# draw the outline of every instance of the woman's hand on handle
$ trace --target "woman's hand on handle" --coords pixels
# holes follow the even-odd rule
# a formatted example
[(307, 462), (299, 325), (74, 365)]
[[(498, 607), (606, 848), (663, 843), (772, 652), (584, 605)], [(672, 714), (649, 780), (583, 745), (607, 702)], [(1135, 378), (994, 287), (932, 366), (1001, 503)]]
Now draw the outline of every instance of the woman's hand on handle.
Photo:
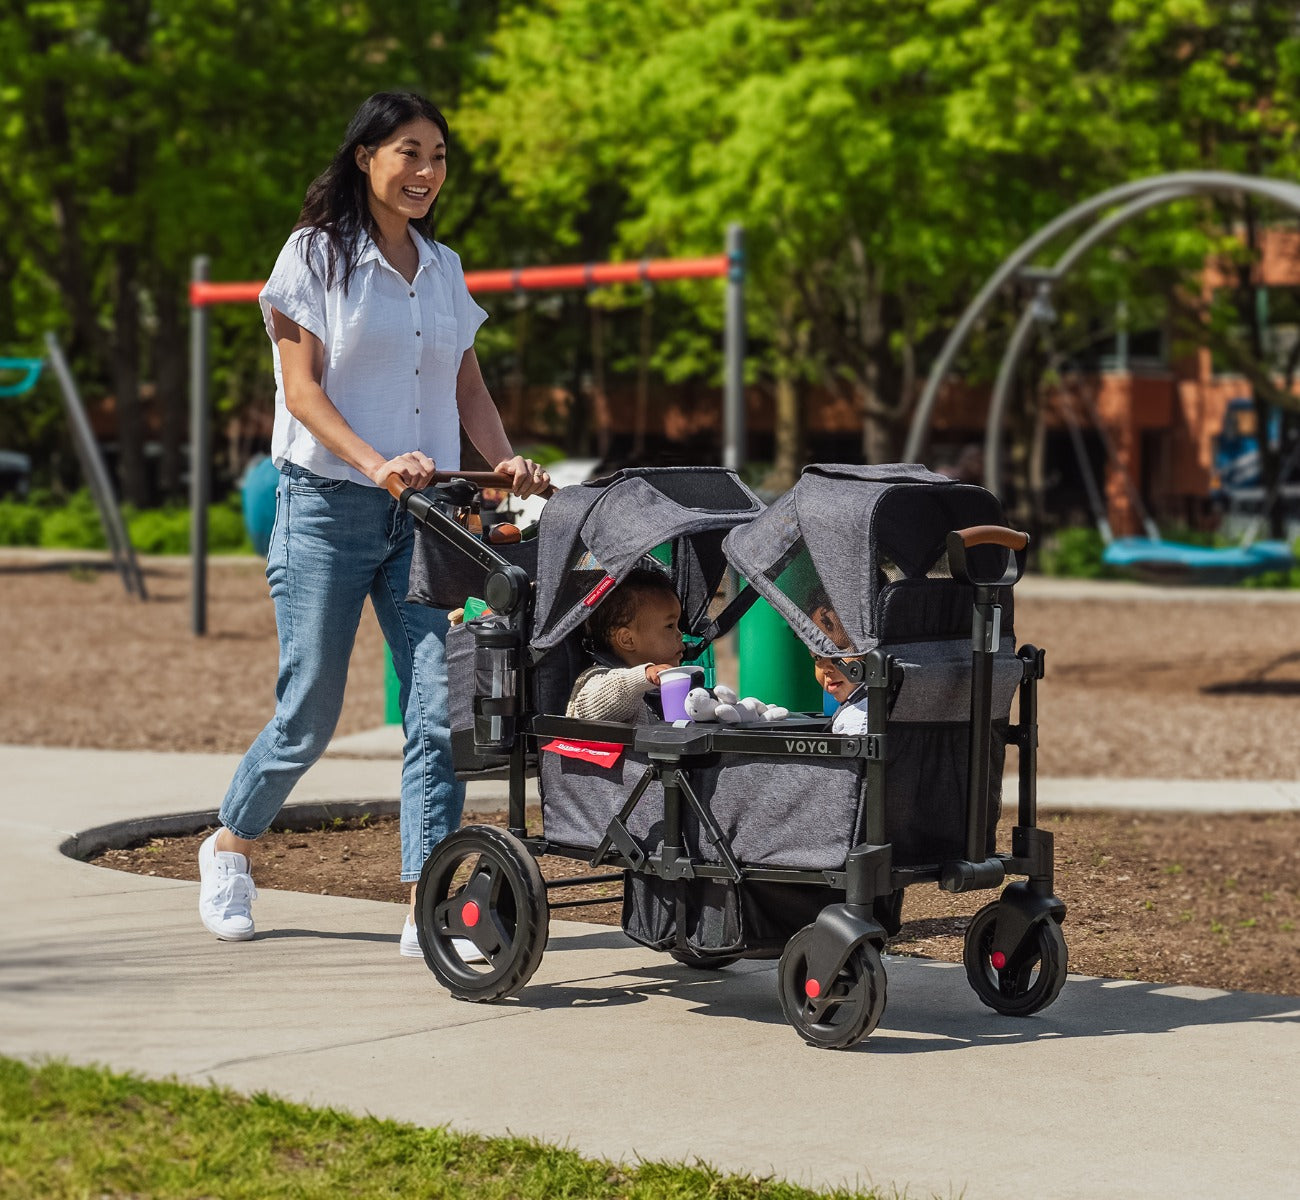
[(510, 490), (513, 494), (522, 498), (542, 493), (550, 486), (550, 476), (540, 465), (520, 455), (516, 455), (497, 464), (493, 469), (498, 474), (511, 478)]
[(425, 488), (432, 482), (436, 469), (434, 461), (418, 450), (400, 455), (384, 462), (370, 472), (370, 478), (379, 486), (393, 490), (391, 481), (394, 477), (399, 480), (403, 486), (419, 490)]

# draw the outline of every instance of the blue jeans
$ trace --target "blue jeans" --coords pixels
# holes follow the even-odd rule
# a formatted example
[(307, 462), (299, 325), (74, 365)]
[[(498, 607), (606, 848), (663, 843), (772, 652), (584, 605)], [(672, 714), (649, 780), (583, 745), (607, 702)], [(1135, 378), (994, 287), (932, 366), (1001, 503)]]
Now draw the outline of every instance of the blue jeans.
[(369, 595), (392, 655), (398, 681), (405, 739), (401, 786), (402, 882), (415, 882), (434, 847), (460, 824), (465, 788), (453, 776), (444, 645), (448, 625), (446, 612), (405, 602), (413, 541), (413, 521), (384, 489), (322, 478), (289, 463), (280, 478), (266, 572), (276, 613), (280, 653), (276, 712), (240, 762), (219, 814), (222, 824), (239, 838), (256, 839), (270, 827), (297, 780), (324, 752), (334, 732), (342, 707), (348, 666), (365, 599)]

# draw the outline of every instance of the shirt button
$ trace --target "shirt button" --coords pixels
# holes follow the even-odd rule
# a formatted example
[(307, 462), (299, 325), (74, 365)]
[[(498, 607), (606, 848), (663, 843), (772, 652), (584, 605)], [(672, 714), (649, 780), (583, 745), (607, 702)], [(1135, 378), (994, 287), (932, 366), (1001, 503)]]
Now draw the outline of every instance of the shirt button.
[(415, 291), (411, 291), (408, 293), (409, 297), (414, 298), (415, 296)]
[(415, 374), (418, 375), (419, 373), (419, 368), (416, 368), (415, 370)]
[(421, 331), (417, 330), (416, 332), (415, 330), (415, 336), (420, 337), (421, 335)]
[(415, 409), (415, 413), (418, 414), (419, 414), (420, 410), (417, 406)]

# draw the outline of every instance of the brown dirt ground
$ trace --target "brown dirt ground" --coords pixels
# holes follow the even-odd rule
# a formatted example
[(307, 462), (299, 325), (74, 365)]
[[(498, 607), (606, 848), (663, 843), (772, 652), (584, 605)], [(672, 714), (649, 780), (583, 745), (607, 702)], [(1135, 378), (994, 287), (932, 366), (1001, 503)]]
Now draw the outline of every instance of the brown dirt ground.
[[(147, 603), (131, 601), (103, 563), (71, 566), (28, 555), (0, 556), (0, 737), (12, 744), (241, 753), (272, 711), (276, 661), (273, 615), (259, 564), (215, 562), (209, 571), (208, 636), (191, 636), (188, 566), (174, 560), (146, 560)], [(1150, 600), (1019, 597), (1018, 638), (1047, 648), (1047, 675), (1040, 701), (1040, 771), (1045, 776), (1300, 779), (1300, 741), (1294, 734), (1300, 679), (1300, 605), (1235, 598), (1188, 600), (1156, 595)], [(1072, 969), (1091, 974), (1300, 994), (1300, 816), (1236, 817), (1157, 814), (1047, 816), (1042, 823), (1057, 834), (1058, 891), (1069, 906), (1066, 928)], [(259, 885), (401, 901), (395, 823), (380, 819), (360, 826), (269, 835), (255, 868)], [(960, 957), (960, 929), (988, 894), (954, 897), (920, 887), (909, 891), (905, 927), (891, 949), (943, 958)], [(340, 734), (373, 728), (383, 716), (383, 648), (373, 619), (366, 618), (357, 640)], [(191, 879), (196, 838), (156, 842), (104, 857), (105, 865)], [(565, 912), (616, 922), (613, 906)], [(544, 871), (582, 872), (584, 865), (546, 859)]]

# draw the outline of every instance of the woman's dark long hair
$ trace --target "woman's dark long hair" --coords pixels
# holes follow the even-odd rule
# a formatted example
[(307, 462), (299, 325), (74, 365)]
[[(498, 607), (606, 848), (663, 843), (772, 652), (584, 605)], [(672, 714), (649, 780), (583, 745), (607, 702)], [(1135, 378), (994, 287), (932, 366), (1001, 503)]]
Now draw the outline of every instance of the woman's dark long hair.
[[(324, 236), (327, 242), (327, 288), (340, 277), (345, 294), (356, 262), (358, 235), (363, 231), (375, 238), (378, 229), (368, 203), (367, 177), (356, 164), (356, 150), (360, 145), (372, 150), (391, 136), (397, 128), (414, 120), (429, 119), (439, 128), (445, 141), (450, 141), (446, 119), (428, 99), (416, 93), (385, 92), (371, 95), (356, 112), (348, 126), (344, 139), (327, 168), (309, 185), (295, 229), (310, 229), (303, 250), (308, 262), (317, 237)], [(421, 235), (431, 242), (436, 198), (425, 217), (409, 222)]]

